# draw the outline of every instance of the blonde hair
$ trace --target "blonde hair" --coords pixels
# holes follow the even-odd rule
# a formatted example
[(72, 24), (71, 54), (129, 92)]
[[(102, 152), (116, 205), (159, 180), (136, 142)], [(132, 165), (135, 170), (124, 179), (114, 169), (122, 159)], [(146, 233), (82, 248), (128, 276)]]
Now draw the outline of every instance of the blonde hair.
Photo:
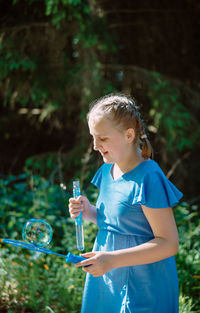
[(152, 148), (150, 143), (146, 136), (144, 123), (141, 117), (138, 106), (136, 105), (134, 100), (129, 96), (122, 94), (109, 94), (93, 102), (89, 111), (87, 115), (87, 120), (93, 119), (94, 120), (98, 120), (102, 118), (106, 118), (114, 123), (116, 127), (120, 130), (125, 130), (129, 128), (133, 128), (135, 132), (135, 142), (141, 144), (142, 154), (142, 158), (147, 159), (152, 156)]

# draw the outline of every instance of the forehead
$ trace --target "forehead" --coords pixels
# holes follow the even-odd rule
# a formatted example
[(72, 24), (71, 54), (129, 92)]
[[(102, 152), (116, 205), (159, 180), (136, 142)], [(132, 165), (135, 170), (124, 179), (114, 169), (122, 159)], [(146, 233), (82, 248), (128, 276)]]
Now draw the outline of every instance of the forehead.
[(88, 123), (90, 132), (91, 135), (100, 136), (105, 136), (117, 133), (119, 133), (115, 126), (114, 126), (113, 122), (109, 120), (104, 118), (105, 119), (89, 119)]

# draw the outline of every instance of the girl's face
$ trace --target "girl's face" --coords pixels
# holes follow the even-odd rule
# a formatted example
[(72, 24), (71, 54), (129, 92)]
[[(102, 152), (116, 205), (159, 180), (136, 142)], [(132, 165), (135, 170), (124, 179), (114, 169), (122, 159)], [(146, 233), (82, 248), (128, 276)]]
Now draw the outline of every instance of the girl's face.
[(133, 142), (135, 134), (133, 129), (128, 129), (125, 131), (119, 131), (111, 121), (107, 119), (94, 120), (90, 118), (88, 123), (90, 132), (93, 138), (94, 150), (99, 151), (101, 154), (105, 163), (115, 163), (119, 164), (124, 162), (127, 160), (130, 150), (132, 153), (133, 146)]

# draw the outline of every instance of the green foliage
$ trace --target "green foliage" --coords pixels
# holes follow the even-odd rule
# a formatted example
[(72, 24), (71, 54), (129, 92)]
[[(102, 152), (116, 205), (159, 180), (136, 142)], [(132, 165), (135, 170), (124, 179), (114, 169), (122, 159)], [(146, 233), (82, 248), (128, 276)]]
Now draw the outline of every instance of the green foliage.
[(180, 293), (179, 302), (179, 312), (182, 313), (193, 313), (198, 311), (194, 310), (196, 311), (193, 310), (194, 306), (193, 302), (192, 304), (192, 299), (188, 298), (190, 297), (184, 296), (181, 294)]
[[(21, 239), (21, 231), (24, 224), (31, 217), (45, 218), (54, 228), (53, 250), (64, 253), (68, 250), (76, 253), (74, 223), (69, 217), (67, 207), (68, 199), (72, 192), (71, 183), (73, 176), (80, 177), (84, 192), (88, 193), (90, 199), (94, 201), (97, 195), (95, 189), (88, 184), (97, 166), (91, 151), (85, 153), (89, 146), (85, 121), (88, 105), (95, 98), (114, 91), (122, 84), (125, 91), (129, 84), (128, 73), (126, 78), (114, 85), (117, 75), (114, 70), (105, 69), (102, 63), (123, 64), (124, 44), (120, 38), (118, 52), (112, 55), (116, 48), (113, 42), (114, 31), (111, 35), (102, 10), (96, 1), (68, 0), (14, 0), (7, 4), (7, 16), (2, 14), (2, 25), (0, 33), (0, 97), (9, 115), (1, 115), (0, 119), (2, 139), (11, 136), (12, 126), (17, 137), (21, 137), (19, 122), (25, 124), (18, 112), (25, 107), (30, 128), (40, 129), (42, 123), (50, 136), (56, 130), (63, 131), (63, 142), (70, 141), (70, 153), (55, 147), (54, 151), (28, 157), (25, 163), (25, 174), (17, 176), (0, 177), (0, 236)], [(38, 255), (3, 246), (0, 251), (1, 255), (0, 277), (1, 301), (5, 301), (5, 308), (9, 305), (10, 312), (29, 312), (80, 312), (81, 294), (85, 274), (58, 258)], [(160, 74), (154, 72), (152, 80), (147, 82), (151, 104), (149, 111), (152, 123), (157, 130), (157, 138), (160, 143), (164, 142), (169, 155), (192, 148), (197, 144), (200, 133), (200, 128), (195, 117), (184, 99), (180, 90), (172, 81), (164, 79)], [(180, 253), (176, 256), (181, 286), (180, 307), (181, 313), (190, 313), (199, 308), (198, 294), (199, 290), (199, 266), (197, 261), (199, 257), (199, 215), (196, 208), (181, 204), (176, 211), (180, 237)], [(96, 226), (85, 223), (86, 251), (90, 251), (96, 230)], [(65, 131), (64, 125), (68, 125), (68, 129), (75, 129), (73, 145)], [(60, 187), (60, 181), (68, 186), (65, 195)], [(11, 113), (15, 118), (11, 124)], [(112, 77), (112, 83), (105, 78)], [(112, 24), (116, 24), (113, 19)]]
[[(2, 56), (0, 60), (0, 79), (4, 79), (7, 75), (18, 70), (19, 70), (22, 72), (33, 72), (36, 67), (36, 63), (27, 56), (26, 57), (19, 54), (18, 51), (14, 50), (13, 47), (11, 45), (9, 48), (9, 52), (2, 54)], [(3, 45), (1, 45), (0, 48), (0, 55), (3, 51)], [(10, 51), (12, 51), (13, 49), (13, 52)]]
[(74, 266), (65, 263), (65, 259), (51, 256), (36, 255), (26, 252), (20, 254), (16, 251), (5, 248), (1, 249), (1, 265), (0, 282), (1, 290), (3, 290), (2, 302), (14, 312), (20, 312), (26, 310), (25, 312), (46, 312), (48, 307), (55, 312), (80, 312), (81, 296), (84, 280), (84, 274), (82, 270), (77, 270)]
[(187, 295), (194, 298), (194, 303), (198, 306), (200, 306), (199, 296), (200, 286), (200, 266), (199, 262), (200, 256), (200, 223), (199, 208), (195, 205), (190, 207), (187, 203), (183, 203), (176, 208), (176, 219), (178, 227), (179, 232), (180, 242), (179, 252), (176, 257), (177, 261), (177, 266), (179, 275), (179, 279), (181, 283), (180, 288), (182, 294)]
[[(90, 149), (88, 152), (84, 153), (84, 145), (79, 144), (67, 153), (60, 152), (56, 153), (51, 152), (33, 156), (27, 159), (25, 163), (24, 169), (28, 176), (33, 175), (38, 175), (45, 178), (52, 184), (58, 184), (63, 183), (68, 186), (74, 176), (79, 178), (84, 186), (84, 189), (87, 189), (88, 183), (92, 178), (97, 168), (97, 166), (94, 157)], [(88, 162), (92, 160), (92, 165), (90, 165), (90, 170), (88, 170)]]
[(77, 29), (76, 34), (73, 40), (74, 43), (78, 44), (82, 43), (85, 48), (97, 47), (98, 51), (115, 51), (115, 47), (112, 40), (110, 35), (108, 34), (106, 22), (102, 14), (98, 14), (98, 8), (94, 1), (92, 6), (94, 6), (92, 10), (89, 2), (78, 0), (46, 0), (46, 9), (45, 14), (51, 17), (53, 25), (59, 30), (65, 22), (71, 23), (72, 21), (76, 21)]
[[(99, 50), (114, 51), (114, 46), (113, 41), (107, 31), (104, 17), (91, 10), (90, 6), (87, 2), (78, 0), (45, 0), (38, 6), (38, 0), (30, 0), (23, 3), (19, 1), (14, 1), (11, 8), (14, 12), (18, 12), (19, 7), (23, 5), (25, 10), (30, 10), (35, 17), (34, 27), (28, 24), (23, 25), (24, 21), (20, 21), (22, 25), (8, 28), (9, 32), (0, 34), (0, 79), (4, 87), (6, 79), (6, 91), (4, 104), (9, 106), (11, 97), (14, 102), (24, 105), (28, 103), (35, 107), (47, 108), (40, 121), (51, 115), (52, 111), (60, 110), (61, 104), (65, 103), (66, 98), (70, 96), (69, 90), (73, 89), (72, 86), (79, 84), (87, 63), (84, 59), (84, 53), (83, 49), (89, 49), (93, 48)], [(101, 78), (100, 69), (96, 72), (97, 67), (94, 71), (96, 74), (91, 79)], [(99, 62), (93, 51), (91, 55), (94, 61), (92, 67)], [(40, 26), (44, 31), (47, 37), (40, 39)], [(41, 24), (41, 17), (44, 19)], [(93, 76), (93, 70), (90, 69)]]
[(80, 0), (51, 0), (46, 0), (45, 3), (46, 3), (46, 7), (45, 14), (52, 17), (52, 22), (58, 29), (61, 27), (61, 23), (66, 19), (66, 16), (70, 22), (74, 17), (81, 23), (81, 27), (83, 23), (83, 14), (85, 14), (85, 16), (90, 14), (90, 11), (89, 6), (87, 3)]
[[(46, 180), (37, 176), (33, 176), (28, 179), (25, 174), (18, 176), (11, 176), (7, 179), (0, 179), (0, 196), (1, 218), (0, 231), (3, 236), (11, 236), (15, 239), (20, 239), (19, 234), (25, 221), (30, 218), (35, 216), (35, 217), (47, 219), (51, 223), (57, 224), (56, 219), (63, 221), (67, 215), (66, 207), (65, 206), (69, 197), (68, 193), (63, 194), (63, 192), (59, 186), (53, 186)], [(13, 233), (13, 226), (15, 230)]]
[[(76, 313), (80, 312), (81, 300), (85, 276), (84, 272), (70, 264), (66, 264), (63, 258), (55, 256), (50, 256), (21, 249), (4, 244), (1, 244), (0, 255), (0, 287), (2, 291), (1, 296), (1, 309), (6, 308), (12, 312), (52, 312), (56, 313), (67, 312), (72, 312)], [(39, 218), (43, 218), (51, 224), (54, 230), (53, 242), (50, 248), (56, 252), (65, 254), (69, 251), (76, 254), (75, 232), (74, 221), (69, 217), (67, 207), (68, 199), (73, 191), (70, 187), (64, 194), (59, 185), (53, 184), (38, 176), (28, 176), (24, 174), (17, 176), (0, 177), (0, 206), (1, 210), (0, 225), (0, 229), (1, 237), (3, 237), (21, 240), (21, 233), (23, 226), (28, 219), (34, 217)], [(199, 291), (200, 269), (199, 263), (200, 253), (200, 218), (197, 206), (190, 206), (185, 203), (180, 203), (175, 210), (176, 219), (179, 232), (180, 242), (180, 247), (178, 255), (176, 257), (180, 286), (180, 313), (190, 313), (197, 312), (200, 306), (199, 299)], [(84, 221), (85, 251), (91, 251), (94, 239), (97, 229), (95, 225)], [(96, 190), (91, 187), (87, 190), (90, 200), (95, 201), (97, 196)]]
[(157, 130), (158, 137), (164, 139), (166, 143), (166, 149), (170, 152), (174, 151), (175, 146), (177, 151), (181, 151), (192, 148), (196, 143), (199, 137), (200, 133), (200, 128), (197, 121), (191, 111), (182, 103), (180, 90), (174, 86), (172, 81), (167, 80), (163, 78), (161, 74), (157, 73), (153, 73), (153, 78), (150, 86), (151, 88), (148, 95), (151, 101), (151, 108), (149, 114), (152, 119), (153, 123)]
[[(35, 253), (27, 250), (23, 250), (7, 245), (1, 245), (0, 256), (0, 287), (3, 292), (1, 295), (1, 310), (4, 306), (15, 312), (21, 312), (23, 307), (23, 312), (47, 312), (52, 310), (54, 312), (71, 312), (78, 313), (80, 310), (82, 292), (84, 281), (84, 272), (76, 269), (73, 265), (65, 263), (63, 258)], [(0, 180), (0, 206), (1, 210), (0, 227), (1, 237), (21, 240), (21, 234), (23, 226), (28, 219), (33, 217), (38, 218), (43, 218), (51, 224), (54, 230), (53, 241), (50, 248), (56, 252), (65, 254), (69, 251), (77, 254), (76, 247), (74, 221), (69, 217), (68, 210), (68, 199), (72, 193), (72, 187), (67, 191), (63, 192), (59, 185), (53, 185), (43, 178), (36, 176), (28, 177), (24, 174), (17, 176), (10, 176)], [(89, 223), (85, 222), (84, 227), (84, 232), (87, 252), (91, 250), (97, 227)]]

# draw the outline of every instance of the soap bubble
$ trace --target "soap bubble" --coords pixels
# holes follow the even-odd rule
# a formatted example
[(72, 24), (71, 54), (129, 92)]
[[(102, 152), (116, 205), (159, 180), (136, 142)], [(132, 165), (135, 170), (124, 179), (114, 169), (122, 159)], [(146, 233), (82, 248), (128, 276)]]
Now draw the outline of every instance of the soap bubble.
[(47, 222), (41, 219), (31, 219), (27, 221), (23, 229), (22, 236), (23, 239), (34, 245), (41, 247), (47, 246), (50, 242), (52, 238), (53, 232), (53, 231), (51, 227)]

